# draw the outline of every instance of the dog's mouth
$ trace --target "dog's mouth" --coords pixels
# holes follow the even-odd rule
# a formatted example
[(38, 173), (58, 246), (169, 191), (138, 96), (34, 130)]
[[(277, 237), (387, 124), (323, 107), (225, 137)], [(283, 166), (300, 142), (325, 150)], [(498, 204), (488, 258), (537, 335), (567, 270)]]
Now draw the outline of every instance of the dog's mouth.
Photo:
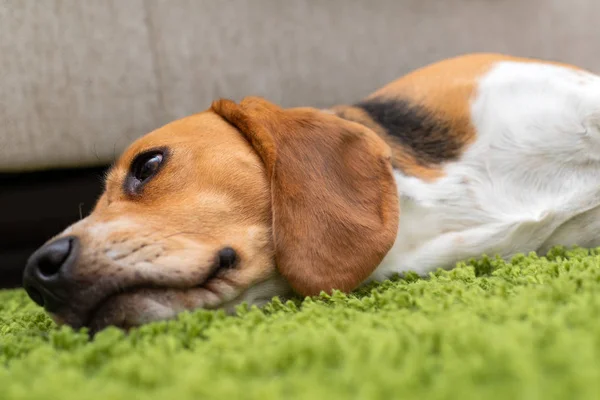
[(52, 314), (53, 319), (60, 325), (64, 324), (69, 325), (76, 329), (86, 327), (92, 335), (109, 326), (113, 326), (126, 330), (149, 322), (174, 318), (180, 312), (199, 308), (213, 309), (235, 298), (240, 292), (239, 286), (235, 281), (233, 271), (217, 263), (206, 277), (199, 284), (186, 287), (176, 287), (144, 283), (121, 286), (116, 282), (104, 286), (101, 294), (88, 293), (87, 297), (95, 300), (82, 307), (76, 305), (72, 309)]

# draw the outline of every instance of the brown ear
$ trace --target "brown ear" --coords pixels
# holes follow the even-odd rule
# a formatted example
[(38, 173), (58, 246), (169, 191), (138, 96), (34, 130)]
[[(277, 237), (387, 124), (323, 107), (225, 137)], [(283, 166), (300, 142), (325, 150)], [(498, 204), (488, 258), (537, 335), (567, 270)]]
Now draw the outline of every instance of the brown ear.
[(244, 99), (239, 105), (229, 100), (220, 100), (213, 103), (212, 109), (244, 134), (262, 159), (266, 167), (271, 186), (273, 229), (277, 268), (297, 292), (303, 295), (315, 295), (322, 291), (329, 292), (333, 289), (352, 291), (370, 275), (393, 245), (397, 231), (399, 211), (398, 197), (390, 160), (391, 150), (373, 131), (361, 125), (308, 108), (285, 110), (262, 99), (253, 97)]

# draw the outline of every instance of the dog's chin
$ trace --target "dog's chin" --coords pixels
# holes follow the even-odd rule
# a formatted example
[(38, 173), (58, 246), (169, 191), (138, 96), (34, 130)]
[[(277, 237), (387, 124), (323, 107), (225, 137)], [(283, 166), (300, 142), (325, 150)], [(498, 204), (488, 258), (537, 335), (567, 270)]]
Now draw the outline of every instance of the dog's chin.
[(58, 325), (68, 325), (77, 329), (87, 327), (92, 335), (109, 326), (114, 326), (125, 330), (151, 322), (175, 318), (182, 311), (201, 308), (210, 309), (218, 308), (223, 305), (229, 303), (238, 296), (241, 290), (234, 287), (228, 282), (215, 279), (201, 287), (183, 289), (155, 287), (151, 288), (133, 288), (108, 295), (84, 313), (68, 310), (50, 315)]
[(275, 277), (247, 288), (239, 288), (231, 285), (229, 281), (218, 279), (214, 279), (201, 287), (197, 287), (185, 289), (165, 288), (134, 288), (110, 295), (101, 301), (85, 315), (76, 314), (72, 311), (56, 314), (51, 314), (52, 319), (59, 325), (68, 325), (74, 328), (87, 327), (90, 334), (94, 335), (108, 326), (112, 326), (126, 330), (155, 321), (174, 319), (180, 312), (198, 309), (222, 309), (229, 313), (235, 312), (236, 306), (243, 302), (253, 305), (263, 305), (275, 296), (286, 298), (292, 295), (291, 288), (279, 277)]

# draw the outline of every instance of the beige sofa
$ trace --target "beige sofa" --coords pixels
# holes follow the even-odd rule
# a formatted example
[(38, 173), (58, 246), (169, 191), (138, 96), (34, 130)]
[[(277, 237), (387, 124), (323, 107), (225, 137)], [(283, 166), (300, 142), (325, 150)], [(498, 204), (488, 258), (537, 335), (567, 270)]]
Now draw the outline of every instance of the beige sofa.
[(0, 0), (0, 171), (20, 171), (62, 167), (77, 167), (109, 163), (131, 140), (168, 121), (206, 108), (214, 98), (227, 97), (238, 99), (246, 95), (262, 95), (285, 106), (300, 105), (322, 106), (357, 100), (379, 86), (412, 69), (435, 60), (467, 52), (490, 51), (555, 59), (600, 71), (600, 0), (185, 0)]

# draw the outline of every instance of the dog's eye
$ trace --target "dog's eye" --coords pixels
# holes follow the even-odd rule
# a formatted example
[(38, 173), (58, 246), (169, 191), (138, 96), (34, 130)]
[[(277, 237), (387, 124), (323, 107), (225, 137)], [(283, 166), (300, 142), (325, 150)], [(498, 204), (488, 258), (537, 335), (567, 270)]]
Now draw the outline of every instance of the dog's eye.
[(129, 173), (124, 182), (124, 191), (130, 195), (138, 195), (143, 185), (155, 175), (161, 168), (167, 153), (166, 149), (161, 148), (145, 152), (138, 155), (131, 164)]
[(132, 173), (133, 177), (142, 182), (143, 182), (153, 176), (157, 171), (163, 160), (163, 153), (150, 153), (139, 158), (134, 164)]

